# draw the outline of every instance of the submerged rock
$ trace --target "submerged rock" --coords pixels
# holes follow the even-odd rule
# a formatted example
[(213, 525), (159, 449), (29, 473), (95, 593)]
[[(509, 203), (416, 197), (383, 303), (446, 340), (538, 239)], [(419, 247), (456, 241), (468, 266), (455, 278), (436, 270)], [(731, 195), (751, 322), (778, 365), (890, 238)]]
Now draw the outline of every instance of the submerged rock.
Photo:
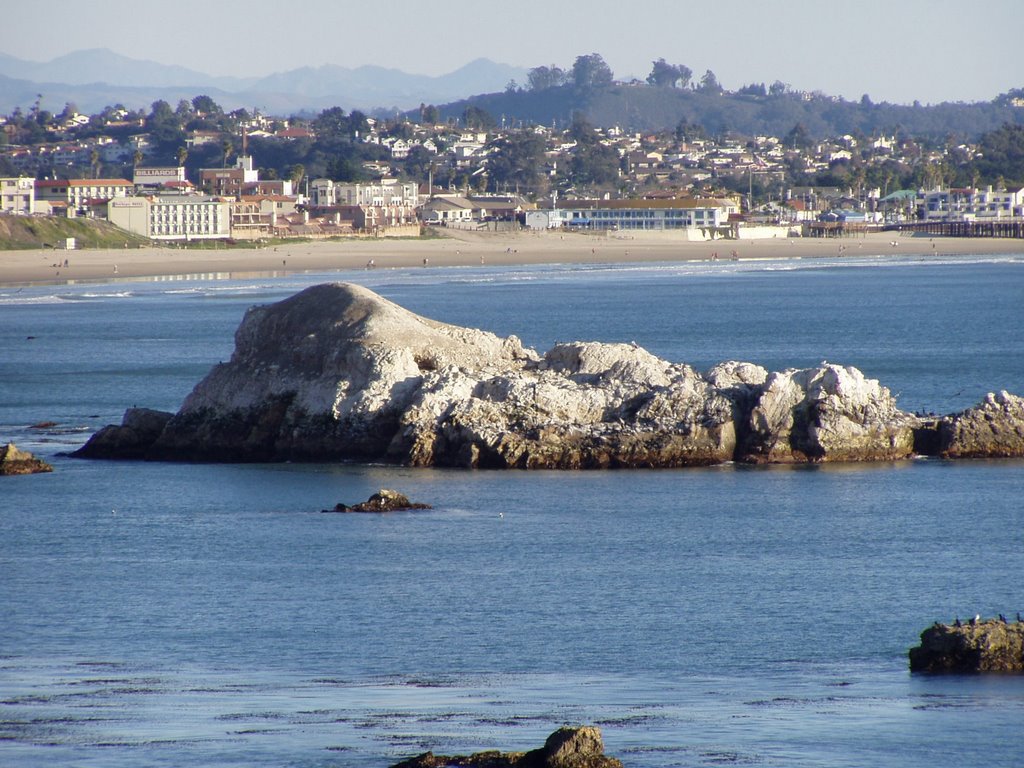
[[(424, 466), (523, 468), (673, 467), (715, 464), (735, 460), (759, 463), (892, 460), (910, 457), (922, 445), (940, 445), (935, 426), (930, 443), (922, 438), (923, 421), (898, 410), (890, 391), (854, 368), (833, 365), (771, 373), (757, 365), (734, 361), (719, 364), (703, 374), (683, 363), (670, 363), (632, 344), (561, 342), (541, 356), (512, 336), (505, 338), (420, 317), (365, 289), (351, 284), (316, 285), (276, 304), (250, 308), (236, 333), (232, 360), (214, 367), (173, 416), (132, 408), (121, 426), (102, 429), (75, 456), (204, 461), (362, 461)], [(989, 442), (989, 449), (1013, 456), (1013, 441)]]
[(465, 756), (441, 756), (428, 752), (396, 764), (391, 768), (445, 768), (450, 767), (497, 768), (622, 768), (622, 763), (617, 759), (604, 755), (603, 739), (599, 728), (591, 726), (560, 728), (548, 737), (543, 748), (526, 752), (511, 752), (487, 751)]
[(973, 621), (958, 625), (936, 624), (921, 633), (921, 645), (909, 650), (910, 670), (916, 672), (939, 672), (962, 673), (991, 672), (1024, 672), (1024, 622), (1018, 621), (991, 620)]
[(20, 450), (11, 442), (0, 448), (0, 475), (20, 475), (53, 472), (53, 467), (45, 461), (38, 459), (29, 452)]
[(371, 495), (367, 501), (350, 506), (340, 503), (330, 510), (321, 510), (325, 513), (334, 512), (384, 512), (420, 509), (431, 509), (431, 505), (420, 503), (413, 503), (404, 495), (395, 491), (384, 489)]

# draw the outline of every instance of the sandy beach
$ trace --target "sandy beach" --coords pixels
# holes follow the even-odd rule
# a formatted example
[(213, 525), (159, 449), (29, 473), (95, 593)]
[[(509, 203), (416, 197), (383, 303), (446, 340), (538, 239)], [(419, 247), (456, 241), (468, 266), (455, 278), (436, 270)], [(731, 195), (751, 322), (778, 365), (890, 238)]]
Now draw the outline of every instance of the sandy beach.
[(206, 279), (282, 274), (298, 272), (362, 269), (371, 265), (377, 269), (439, 266), (520, 265), (551, 263), (611, 263), (663, 261), (836, 257), (894, 254), (919, 255), (969, 255), (1024, 253), (1024, 240), (1002, 239), (909, 237), (895, 240), (891, 232), (839, 239), (795, 238), (706, 242), (690, 242), (656, 233), (598, 235), (554, 232), (490, 233), (448, 231), (441, 237), (422, 239), (362, 239), (302, 242), (261, 248), (191, 249), (171, 247), (128, 249), (60, 251), (50, 250), (0, 251), (0, 286), (176, 276)]

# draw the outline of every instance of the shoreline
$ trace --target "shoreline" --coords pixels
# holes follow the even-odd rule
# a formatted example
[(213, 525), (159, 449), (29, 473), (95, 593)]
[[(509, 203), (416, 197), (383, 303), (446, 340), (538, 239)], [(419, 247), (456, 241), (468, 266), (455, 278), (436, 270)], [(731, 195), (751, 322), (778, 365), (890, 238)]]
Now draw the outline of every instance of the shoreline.
[(563, 263), (594, 264), (611, 263), (737, 260), (901, 255), (914, 256), (1003, 255), (1024, 254), (1024, 239), (916, 237), (894, 240), (892, 232), (834, 239), (796, 238), (694, 242), (653, 233), (603, 235), (553, 232), (485, 233), (445, 230), (445, 236), (426, 239), (393, 239), (312, 241), (257, 248), (194, 249), (154, 247), (128, 249), (0, 251), (0, 286), (7, 287), (85, 282), (129, 281), (135, 279), (221, 279), (257, 276), (282, 277), (295, 273), (367, 269), (371, 262), (376, 269), (442, 266), (521, 266)]

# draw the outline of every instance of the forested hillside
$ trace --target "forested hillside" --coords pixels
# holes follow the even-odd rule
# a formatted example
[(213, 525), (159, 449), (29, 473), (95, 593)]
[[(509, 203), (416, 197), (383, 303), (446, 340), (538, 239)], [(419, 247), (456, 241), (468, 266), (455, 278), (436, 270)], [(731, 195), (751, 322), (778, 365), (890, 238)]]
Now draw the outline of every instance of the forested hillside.
[(935, 138), (956, 135), (972, 140), (1007, 123), (1024, 124), (1024, 108), (1014, 106), (1010, 93), (988, 102), (901, 105), (871, 102), (868, 98), (850, 102), (836, 97), (782, 91), (774, 93), (763, 85), (748, 86), (735, 92), (697, 90), (635, 83), (584, 89), (568, 84), (541, 89), (509, 89), (501, 93), (482, 95), (437, 107), (442, 119), (462, 117), (467, 108), (475, 107), (498, 119), (564, 127), (570, 123), (574, 112), (581, 112), (594, 125), (608, 126), (617, 125), (628, 130), (649, 131), (670, 130), (682, 123), (701, 125), (710, 136), (730, 132), (746, 135), (785, 135), (799, 122), (811, 137), (819, 138), (857, 133), (867, 135), (890, 133)]

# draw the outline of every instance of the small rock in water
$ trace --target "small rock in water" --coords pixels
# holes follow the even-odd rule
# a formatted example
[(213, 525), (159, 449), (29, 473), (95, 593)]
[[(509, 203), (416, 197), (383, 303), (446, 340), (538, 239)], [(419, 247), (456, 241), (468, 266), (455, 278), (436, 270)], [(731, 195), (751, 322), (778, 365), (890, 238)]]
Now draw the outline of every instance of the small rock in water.
[(52, 466), (36, 457), (31, 453), (17, 449), (13, 443), (9, 443), (0, 449), (0, 475), (18, 475), (53, 472)]
[(431, 505), (412, 502), (404, 495), (395, 491), (384, 489), (370, 496), (368, 500), (351, 506), (340, 503), (330, 510), (321, 510), (325, 513), (332, 512), (385, 512), (418, 509), (431, 509)]
[(487, 751), (465, 756), (451, 756), (435, 755), (429, 752), (396, 764), (391, 768), (448, 768), (452, 767), (497, 768), (623, 768), (620, 760), (605, 755), (602, 735), (599, 728), (593, 726), (561, 727), (547, 738), (544, 747), (526, 752), (511, 752)]

